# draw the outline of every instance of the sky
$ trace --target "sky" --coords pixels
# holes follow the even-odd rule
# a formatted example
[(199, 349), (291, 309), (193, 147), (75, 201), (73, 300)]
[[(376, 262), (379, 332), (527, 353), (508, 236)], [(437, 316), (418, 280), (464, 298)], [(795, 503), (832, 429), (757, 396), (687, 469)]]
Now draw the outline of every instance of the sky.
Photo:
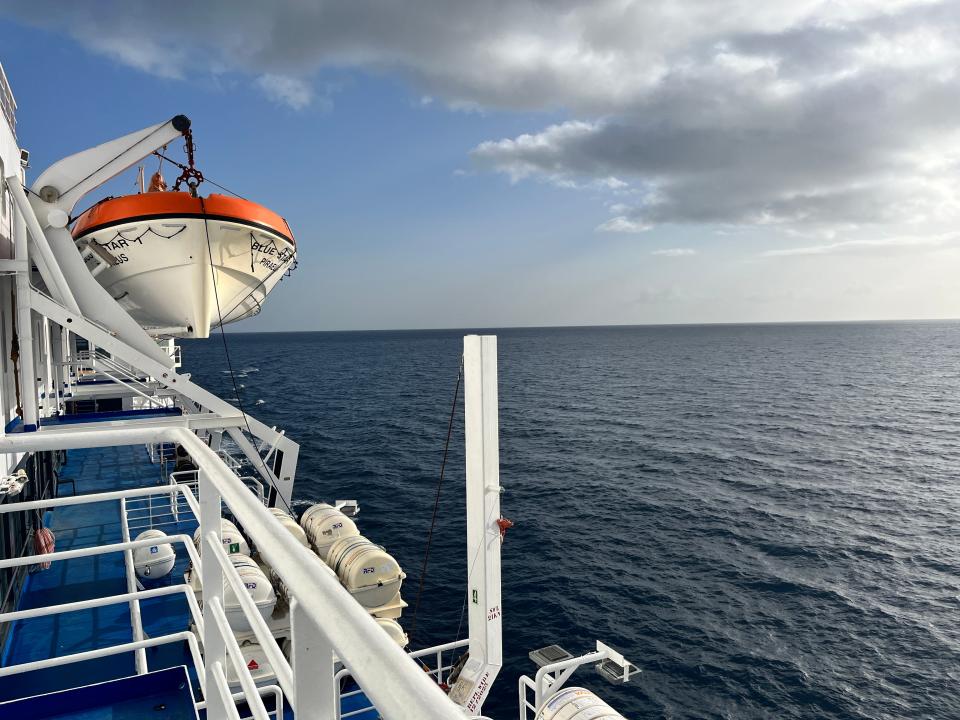
[[(184, 112), (193, 120), (198, 166), (209, 178), (284, 215), (298, 239), (299, 268), (275, 289), (261, 314), (232, 328), (247, 331), (902, 319), (960, 317), (960, 3), (898, 0), (756, 2), (744, 0), (626, 0), (337, 2), (213, 0), (194, 2), (6, 0), (0, 7), (3, 64), (18, 102), (18, 139), (30, 152), (33, 177), (58, 158)], [(103, 188), (102, 195), (133, 191), (133, 173)]]

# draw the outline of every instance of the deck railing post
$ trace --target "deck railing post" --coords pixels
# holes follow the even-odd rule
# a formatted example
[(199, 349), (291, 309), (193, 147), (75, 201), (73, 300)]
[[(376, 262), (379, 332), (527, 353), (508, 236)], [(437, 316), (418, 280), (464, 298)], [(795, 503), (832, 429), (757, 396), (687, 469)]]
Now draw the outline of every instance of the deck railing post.
[[(223, 573), (220, 563), (213, 561), (213, 551), (209, 544), (211, 532), (219, 541), (221, 533), (221, 495), (203, 470), (198, 470), (198, 485), (200, 513), (199, 519), (201, 544), (201, 584), (203, 589), (203, 648), (209, 716), (217, 718), (227, 717), (227, 710), (221, 697), (213, 690), (218, 687), (214, 668), (226, 666), (226, 646), (211, 609), (212, 605), (210, 601), (216, 597), (221, 604), (223, 600)], [(208, 558), (207, 562), (202, 561), (204, 555)]]
[(303, 611), (299, 602), (294, 597), (290, 603), (293, 684), (295, 693), (294, 706), (297, 710), (297, 718), (327, 720), (337, 717), (339, 688), (335, 687), (334, 656), (332, 645), (317, 626)]
[[(139, 600), (133, 597), (129, 603), (133, 641), (137, 642), (142, 641), (144, 637)], [(137, 589), (137, 583), (132, 549), (126, 548), (124, 552), (126, 583), (128, 593), (134, 593)], [(130, 542), (130, 537), (127, 510), (126, 498), (120, 498), (121, 529), (123, 542)], [(135, 666), (138, 674), (148, 673), (148, 667), (145, 650), (141, 648), (135, 652)]]

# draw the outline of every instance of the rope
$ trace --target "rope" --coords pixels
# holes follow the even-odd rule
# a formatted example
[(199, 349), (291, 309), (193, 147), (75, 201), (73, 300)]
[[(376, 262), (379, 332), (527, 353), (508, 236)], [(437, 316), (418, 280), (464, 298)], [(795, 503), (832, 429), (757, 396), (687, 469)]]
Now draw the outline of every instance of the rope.
[[(247, 431), (251, 437), (255, 437), (250, 427), (248, 419), (243, 407), (235, 375), (224, 329), (216, 281), (216, 275), (213, 261), (212, 248), (203, 197), (199, 197), (201, 208), (204, 215), (204, 224), (206, 240), (213, 284), (213, 288), (219, 322), (219, 327), (229, 372), (237, 400), (238, 408), (243, 416)], [(272, 474), (268, 469), (263, 459), (258, 452), (258, 457), (265, 472), (265, 479), (269, 479)], [(294, 511), (278, 491), (277, 495), (286, 507), (288, 512), (292, 515)]]
[(412, 616), (409, 639), (412, 644), (416, 628), (417, 616), (424, 587), (430, 551), (438, 514), (441, 491), (444, 478), (450, 443), (461, 383), (463, 375), (463, 362), (461, 358), (449, 417), (445, 443), (439, 477), (437, 485), (430, 529), (427, 536), (424, 555), (417, 593)]

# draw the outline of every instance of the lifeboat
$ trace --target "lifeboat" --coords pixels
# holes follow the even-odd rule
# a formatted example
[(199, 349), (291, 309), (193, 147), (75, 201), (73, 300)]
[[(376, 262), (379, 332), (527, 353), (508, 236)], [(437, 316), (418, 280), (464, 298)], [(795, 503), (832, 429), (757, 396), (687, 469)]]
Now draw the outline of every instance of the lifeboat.
[(130, 315), (151, 334), (160, 337), (208, 337), (211, 328), (257, 315), (265, 298), (285, 274), (296, 265), (296, 245), (290, 228), (282, 217), (255, 202), (219, 194), (198, 197), (189, 192), (161, 191), (105, 199), (79, 216), (72, 229), (73, 238), (91, 273)]

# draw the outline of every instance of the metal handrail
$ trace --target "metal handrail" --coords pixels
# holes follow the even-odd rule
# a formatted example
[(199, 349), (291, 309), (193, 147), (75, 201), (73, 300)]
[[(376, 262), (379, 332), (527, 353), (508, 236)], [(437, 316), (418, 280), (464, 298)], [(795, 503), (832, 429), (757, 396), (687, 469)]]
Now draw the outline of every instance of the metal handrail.
[[(450, 642), (407, 653), (411, 659), (417, 659), (431, 655), (435, 656), (436, 667), (431, 670), (424, 665), (423, 669), (430, 675), (434, 676), (438, 684), (443, 682), (443, 672), (453, 668), (453, 662), (447, 665), (443, 665), (442, 656), (444, 652), (468, 646), (470, 641), (468, 637), (460, 640)], [(337, 689), (337, 696), (338, 700), (335, 706), (334, 720), (340, 720), (375, 709), (372, 704), (346, 713), (342, 713), (340, 700), (362, 694), (363, 690), (355, 690), (344, 693), (340, 690), (342, 680), (353, 675), (345, 668), (336, 673), (334, 685)]]
[[(269, 720), (267, 712), (262, 699), (256, 690), (256, 686), (249, 669), (245, 663), (238, 643), (230, 627), (220, 598), (214, 597), (206, 604), (226, 644), (229, 658), (233, 664), (246, 700), (255, 720)], [(219, 539), (214, 536), (216, 544), (220, 545)]]
[(278, 683), (287, 695), (291, 697), (294, 695), (294, 679), (291, 666), (284, 656), (264, 619), (260, 614), (247, 591), (239, 574), (224, 550), (218, 532), (210, 532), (204, 536), (206, 549), (211, 551), (218, 563), (226, 581), (230, 586), (258, 642), (268, 658), (276, 676)]
[[(219, 533), (219, 527), (214, 527), (214, 511), (219, 525), (219, 502), (221, 498), (282, 581), (292, 598), (304, 600), (298, 603), (300, 622), (294, 622), (292, 637), (295, 658), (304, 648), (297, 640), (303, 632), (329, 649), (312, 648), (309, 657), (322, 665), (334, 654), (344, 663), (383, 717), (393, 720), (415, 716), (421, 720), (462, 720), (464, 713), (387, 635), (345, 589), (321, 559), (300, 544), (258, 500), (213, 450), (187, 429), (174, 427), (128, 428), (92, 428), (67, 432), (55, 428), (36, 433), (3, 436), (0, 440), (0, 452), (14, 452), (169, 442), (182, 444), (200, 470), (200, 522), (205, 533)], [(294, 682), (287, 700), (296, 708), (303, 701), (326, 696), (329, 688), (315, 680), (316, 666), (293, 663)], [(333, 715), (333, 708), (311, 708), (307, 711)], [(165, 542), (185, 540), (192, 546), (189, 537), (169, 535)], [(205, 673), (219, 685), (218, 674), (212, 666)], [(151, 541), (119, 544), (137, 548)], [(75, 550), (53, 555), (74, 556)], [(170, 486), (161, 486), (159, 492), (170, 492)], [(255, 625), (259, 613), (248, 618)], [(231, 573), (219, 573), (230, 581)], [(238, 600), (247, 594), (240, 591)]]
[(190, 587), (184, 584), (179, 584), (115, 595), (107, 596), (43, 607), (21, 610), (0, 614), (0, 623), (5, 623), (50, 615), (61, 614), (126, 602), (132, 599), (144, 600), (152, 598), (181, 593), (185, 594), (192, 618), (198, 628), (203, 628), (203, 619), (193, 591)]
[(0, 667), (0, 678), (12, 675), (85, 661), (139, 650), (160, 645), (183, 641), (188, 643), (201, 686), (201, 690), (205, 690), (205, 680), (203, 670), (203, 663), (196, 637), (192, 632), (186, 631), (179, 632), (133, 642), (120, 644), (99, 649), (66, 655), (4, 667)]

